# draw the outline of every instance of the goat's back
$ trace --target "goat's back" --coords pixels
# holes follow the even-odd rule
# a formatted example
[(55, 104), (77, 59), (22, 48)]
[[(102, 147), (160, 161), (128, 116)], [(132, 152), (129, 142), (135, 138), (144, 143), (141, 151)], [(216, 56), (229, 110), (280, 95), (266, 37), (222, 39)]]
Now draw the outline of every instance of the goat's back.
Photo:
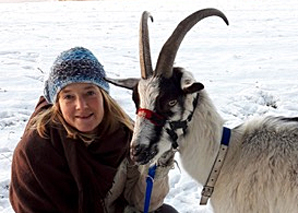
[(298, 118), (279, 118), (269, 117), (265, 119), (255, 119), (240, 126), (234, 129), (232, 133), (232, 139), (228, 154), (219, 178), (212, 198), (212, 202), (214, 206), (215, 212), (244, 213), (252, 212), (255, 213), (293, 213), (298, 211)]

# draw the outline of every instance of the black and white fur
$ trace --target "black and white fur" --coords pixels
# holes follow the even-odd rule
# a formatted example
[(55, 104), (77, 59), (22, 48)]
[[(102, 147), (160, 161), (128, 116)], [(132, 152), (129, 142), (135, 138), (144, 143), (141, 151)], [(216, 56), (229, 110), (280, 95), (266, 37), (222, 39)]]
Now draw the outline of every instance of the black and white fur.
[[(177, 137), (178, 148), (183, 166), (190, 175), (202, 185), (206, 182), (219, 150), (224, 122), (204, 89), (203, 84), (196, 82), (192, 74), (182, 68), (173, 68), (173, 63), (179, 44), (174, 51), (173, 56), (162, 55), (167, 51), (161, 51), (155, 72), (151, 70), (149, 48), (149, 41), (143, 41), (141, 53), (146, 52), (141, 58), (142, 79), (108, 79), (108, 81), (117, 85), (128, 88), (133, 90), (133, 98), (137, 109), (146, 109), (162, 117), (165, 121), (160, 125), (156, 125), (140, 113), (136, 118), (131, 147), (132, 159), (140, 164), (147, 164), (155, 161), (164, 153), (172, 148), (174, 139), (169, 133), (172, 124), (178, 122), (186, 124), (186, 128), (177, 128), (173, 130)], [(231, 137), (227, 155), (215, 186), (211, 200), (215, 213), (293, 213), (298, 211), (298, 118), (268, 117), (263, 118), (259, 117), (246, 122), (231, 130)], [(188, 17), (186, 22), (191, 22), (193, 17), (202, 15), (206, 17), (215, 15), (225, 19), (224, 15), (213, 9), (207, 9), (195, 13)], [(146, 24), (149, 13), (144, 13), (141, 28), (145, 26), (141, 33), (146, 33)], [(161, 65), (165, 58), (171, 61), (169, 67)], [(181, 37), (176, 38), (174, 34), (169, 40), (182, 42)], [(179, 29), (186, 23), (182, 22), (179, 25)], [(164, 47), (172, 46), (166, 43)], [(192, 27), (188, 27), (184, 34)], [(195, 24), (197, 20), (191, 26)]]

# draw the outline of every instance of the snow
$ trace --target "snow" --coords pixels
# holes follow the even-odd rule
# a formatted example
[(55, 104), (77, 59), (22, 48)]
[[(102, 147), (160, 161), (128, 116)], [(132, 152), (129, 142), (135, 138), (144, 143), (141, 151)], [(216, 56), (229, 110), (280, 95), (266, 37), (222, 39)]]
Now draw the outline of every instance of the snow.
[[(297, 52), (298, 42), (298, 5), (296, 0), (209, 0), (182, 0), (131, 0), (75, 1), (37, 1), (25, 2), (21, 0), (6, 1), (2, 0), (0, 6), (0, 38), (1, 42), (0, 57), (0, 172), (0, 212), (9, 213), (13, 212), (8, 199), (8, 188), (10, 180), (10, 168), (13, 151), (21, 136), (25, 125), (35, 106), (43, 88), (43, 81), (53, 61), (60, 52), (75, 46), (83, 46), (90, 49), (104, 65), (109, 77), (123, 78), (128, 77), (140, 77), (138, 50), (138, 33), (140, 16), (144, 10), (150, 11), (154, 18), (154, 22), (149, 24), (152, 58), (154, 65), (160, 49), (179, 22), (194, 11), (208, 7), (214, 7), (224, 12), (231, 24), (227, 26), (219, 17), (211, 17), (198, 23), (186, 36), (178, 52), (175, 64), (193, 72), (197, 80), (203, 83), (210, 96), (223, 118), (227, 120), (226, 125), (231, 128), (254, 116), (271, 115), (298, 116), (298, 56)], [(178, 167), (170, 171), (170, 191), (165, 201), (174, 206), (180, 213), (213, 212), (210, 204), (203, 206), (199, 205), (201, 186), (189, 177), (180, 164), (180, 171)], [(111, 86), (111, 94), (132, 118), (136, 117), (130, 91), (117, 87)], [(179, 163), (179, 154), (175, 158)]]

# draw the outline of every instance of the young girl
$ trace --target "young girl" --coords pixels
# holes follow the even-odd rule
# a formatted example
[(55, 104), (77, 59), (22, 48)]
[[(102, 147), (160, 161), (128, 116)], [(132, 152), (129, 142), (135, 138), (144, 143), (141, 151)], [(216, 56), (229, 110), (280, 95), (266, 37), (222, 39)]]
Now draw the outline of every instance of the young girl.
[[(131, 120), (113, 99), (109, 96), (109, 84), (104, 80), (105, 71), (95, 56), (88, 50), (82, 47), (76, 47), (61, 53), (54, 62), (48, 79), (45, 84), (44, 97), (40, 98), (35, 110), (28, 123), (24, 133), (14, 152), (12, 167), (12, 173), (10, 189), (10, 201), (15, 212), (54, 213), (99, 213), (138, 212), (143, 210), (146, 184), (146, 169), (136, 165), (130, 160), (129, 153), (133, 125)], [(164, 158), (159, 160), (151, 199), (150, 212), (176, 212), (173, 208), (163, 203), (165, 197), (169, 190), (168, 179), (168, 171), (173, 165), (173, 154), (171, 153)]]

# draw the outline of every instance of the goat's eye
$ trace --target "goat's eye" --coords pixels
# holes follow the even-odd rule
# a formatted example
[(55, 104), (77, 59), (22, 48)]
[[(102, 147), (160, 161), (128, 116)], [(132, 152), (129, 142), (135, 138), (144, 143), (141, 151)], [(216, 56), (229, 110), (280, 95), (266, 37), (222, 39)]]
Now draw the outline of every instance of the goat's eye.
[(177, 100), (175, 99), (170, 101), (169, 101), (168, 105), (171, 107), (175, 106), (177, 104)]

